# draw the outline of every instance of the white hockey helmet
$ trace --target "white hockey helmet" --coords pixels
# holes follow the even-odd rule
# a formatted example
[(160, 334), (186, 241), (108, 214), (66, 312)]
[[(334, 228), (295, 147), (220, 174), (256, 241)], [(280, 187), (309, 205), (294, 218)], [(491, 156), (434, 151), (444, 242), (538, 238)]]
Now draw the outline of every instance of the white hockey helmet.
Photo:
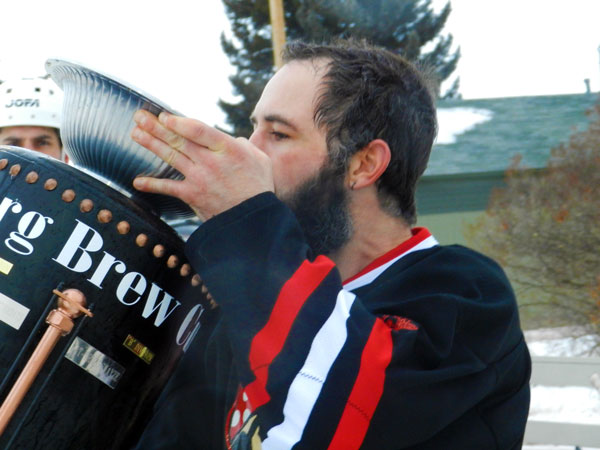
[(0, 84), (0, 127), (19, 126), (40, 126), (60, 129), (63, 94), (61, 90), (52, 80), (44, 78), (23, 78), (25, 79), (9, 80)]

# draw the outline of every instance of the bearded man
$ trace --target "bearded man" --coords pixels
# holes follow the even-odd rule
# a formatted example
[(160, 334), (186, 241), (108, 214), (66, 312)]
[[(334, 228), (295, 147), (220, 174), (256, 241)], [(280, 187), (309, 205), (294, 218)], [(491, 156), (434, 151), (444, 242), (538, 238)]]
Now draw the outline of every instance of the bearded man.
[[(235, 139), (196, 120), (163, 114), (157, 118), (144, 111), (137, 112), (132, 137), (186, 176), (182, 181), (138, 177), (133, 184), (140, 191), (168, 194), (187, 202), (203, 222), (186, 243), (186, 254), (220, 308), (220, 320), (208, 346), (198, 382), (205, 399), (198, 407), (196, 448), (227, 449), (521, 449), (529, 402), (530, 358), (521, 332), (514, 294), (501, 268), (487, 257), (461, 246), (440, 246), (426, 229), (412, 227), (416, 222), (415, 189), (427, 163), (437, 130), (434, 100), (425, 78), (411, 63), (389, 51), (354, 42), (340, 42), (333, 45), (288, 44), (283, 65), (267, 85), (251, 117), (255, 129), (250, 139)], [(156, 433), (142, 448), (183, 448)]]

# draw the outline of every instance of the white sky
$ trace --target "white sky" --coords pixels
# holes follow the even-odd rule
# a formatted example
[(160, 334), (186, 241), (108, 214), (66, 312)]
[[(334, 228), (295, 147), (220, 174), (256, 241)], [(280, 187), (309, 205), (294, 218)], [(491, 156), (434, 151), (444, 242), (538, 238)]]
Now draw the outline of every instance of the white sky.
[[(224, 124), (223, 115), (216, 103), (219, 98), (232, 99), (228, 76), (233, 71), (220, 47), (219, 36), (229, 26), (220, 0), (172, 0), (168, 2), (152, 0), (6, 0), (2, 6), (2, 38), (0, 42), (0, 78), (45, 75), (44, 61), (51, 57), (70, 60), (115, 76), (147, 92), (185, 114), (199, 118), (209, 123)], [(600, 0), (451, 0), (453, 9), (445, 31), (453, 33), (455, 45), (460, 45), (462, 54), (457, 73), (461, 79), (461, 92), (464, 98), (479, 98), (524, 95), (544, 95), (585, 92), (584, 78), (590, 78), (592, 91), (600, 91), (600, 60), (598, 50), (600, 43)], [(445, 0), (434, 0), (435, 5), (445, 4)]]
[(3, 0), (0, 9), (2, 20), (0, 47), (0, 79), (11, 77), (45, 75), (44, 61), (49, 58), (66, 59), (113, 76), (143, 90), (182, 113), (199, 118), (210, 124), (223, 124), (223, 114), (216, 104), (219, 98), (232, 99), (228, 75), (234, 72), (220, 46), (220, 33), (229, 26), (221, 0), (171, 0), (167, 1), (145, 0)]
[[(460, 90), (464, 98), (482, 98), (533, 95), (549, 95), (585, 92), (584, 78), (589, 78), (592, 92), (600, 91), (600, 57), (598, 49), (600, 45), (600, 0), (451, 0), (452, 10), (445, 29), (453, 35), (454, 43), (460, 46), (462, 54), (456, 74), (460, 74)], [(435, 6), (445, 5), (446, 0), (432, 0)]]

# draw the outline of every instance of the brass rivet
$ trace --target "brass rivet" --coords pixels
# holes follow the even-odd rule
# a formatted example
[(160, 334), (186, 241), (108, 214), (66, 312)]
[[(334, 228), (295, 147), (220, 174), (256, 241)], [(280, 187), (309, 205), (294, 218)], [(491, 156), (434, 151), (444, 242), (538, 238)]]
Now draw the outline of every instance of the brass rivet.
[(128, 222), (126, 221), (122, 221), (117, 224), (117, 231), (121, 234), (123, 235), (129, 233), (130, 229), (130, 226)]
[(165, 247), (163, 245), (159, 244), (157, 244), (153, 249), (153, 254), (156, 258), (160, 258), (164, 256), (166, 251)]
[(144, 247), (148, 242), (148, 236), (144, 234), (139, 234), (136, 238), (136, 244), (140, 247)]
[(68, 203), (72, 202), (75, 199), (76, 195), (73, 189), (66, 189), (62, 194), (62, 200)]
[(107, 223), (111, 222), (112, 218), (112, 214), (111, 210), (103, 209), (98, 212), (97, 218), (100, 223)]
[(180, 269), (180, 275), (184, 277), (188, 276), (191, 272), (191, 266), (187, 263), (186, 263), (182, 265)]
[(10, 175), (14, 177), (14, 176), (18, 175), (21, 170), (21, 166), (18, 164), (12, 165), (9, 171)]
[(80, 211), (85, 213), (89, 212), (93, 209), (94, 205), (93, 201), (89, 199), (83, 199), (80, 203)]
[(7, 167), (8, 163), (8, 159), (2, 158), (4, 159), (0, 159), (0, 170), (4, 170)]
[(201, 284), (201, 279), (199, 275), (197, 274), (196, 274), (192, 277), (191, 281), (191, 285), (193, 286), (197, 286)]
[(38, 181), (39, 177), (38, 173), (34, 171), (32, 171), (28, 173), (25, 179), (26, 182), (30, 184), (36, 183)]
[(172, 255), (168, 258), (167, 262), (167, 266), (170, 268), (176, 268), (179, 263), (179, 259), (176, 255)]
[(55, 190), (58, 184), (58, 183), (56, 179), (50, 178), (44, 183), (44, 188), (49, 191)]

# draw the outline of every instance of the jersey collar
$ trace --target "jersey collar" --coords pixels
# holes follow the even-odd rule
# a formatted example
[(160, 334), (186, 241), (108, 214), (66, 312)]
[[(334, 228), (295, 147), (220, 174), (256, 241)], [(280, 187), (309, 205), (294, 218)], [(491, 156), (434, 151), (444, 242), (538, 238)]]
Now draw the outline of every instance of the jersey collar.
[(411, 229), (412, 237), (373, 261), (358, 273), (344, 281), (344, 289), (351, 291), (371, 283), (389, 267), (401, 258), (413, 252), (430, 248), (439, 245), (437, 241), (426, 228), (420, 227)]

